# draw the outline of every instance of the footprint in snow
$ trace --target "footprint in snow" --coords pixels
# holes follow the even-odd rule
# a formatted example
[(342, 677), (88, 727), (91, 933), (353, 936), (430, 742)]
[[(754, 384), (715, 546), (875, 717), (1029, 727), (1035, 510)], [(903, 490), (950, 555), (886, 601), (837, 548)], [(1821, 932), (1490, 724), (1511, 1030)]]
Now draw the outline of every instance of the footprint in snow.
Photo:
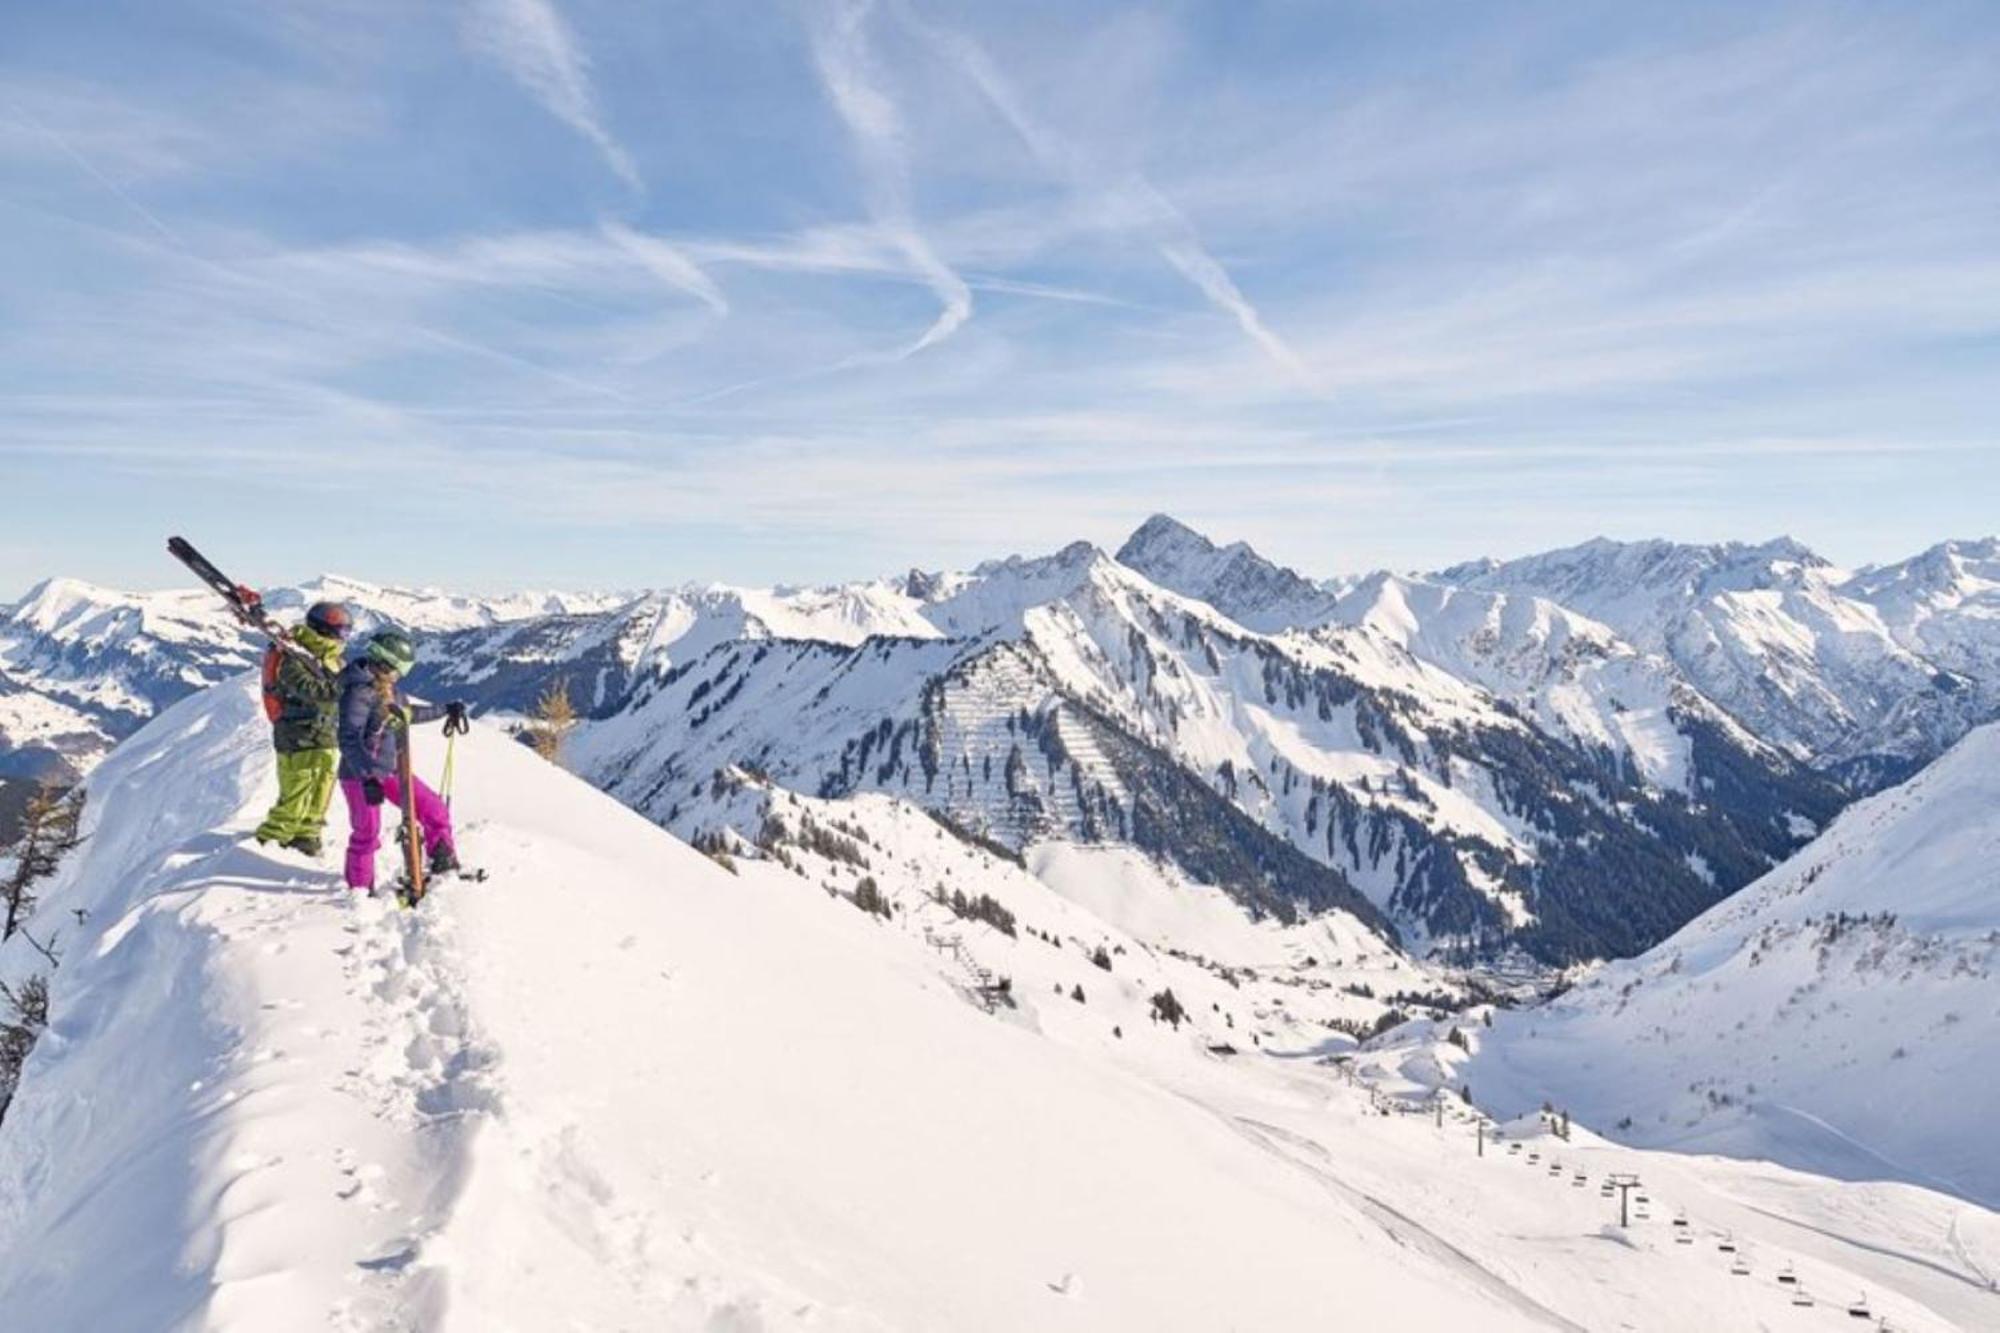
[(356, 1261), (358, 1267), (373, 1272), (401, 1272), (417, 1259), (418, 1251), (416, 1243), (407, 1243), (401, 1247), (381, 1256)]

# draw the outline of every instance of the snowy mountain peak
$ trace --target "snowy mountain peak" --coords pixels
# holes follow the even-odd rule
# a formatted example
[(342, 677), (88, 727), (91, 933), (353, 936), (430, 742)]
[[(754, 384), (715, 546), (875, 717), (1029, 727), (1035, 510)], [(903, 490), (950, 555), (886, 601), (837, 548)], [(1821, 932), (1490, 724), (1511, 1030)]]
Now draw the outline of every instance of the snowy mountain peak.
[(58, 576), (42, 580), (9, 610), (0, 613), (0, 621), (18, 632), (98, 636), (115, 630), (134, 634), (148, 618), (167, 615), (183, 619), (191, 615), (222, 621), (227, 618), (212, 595), (180, 591), (129, 593), (105, 588), (80, 579)]
[(1015, 636), (1020, 634), (1027, 611), (1071, 595), (1114, 565), (1110, 557), (1092, 542), (1078, 540), (1050, 555), (1036, 557), (1012, 556), (980, 564), (968, 575), (948, 582), (938, 590), (942, 594), (923, 609), (922, 616), (936, 630), (956, 638), (990, 635)]
[(99, 604), (112, 600), (118, 595), (82, 580), (63, 576), (51, 576), (35, 584), (4, 613), (4, 617), (17, 623), (31, 623), (39, 627), (54, 623), (79, 603)]
[[(1155, 513), (1128, 537), (1117, 553), (1117, 560), (1137, 568), (1147, 561), (1203, 560), (1213, 557), (1219, 549), (1214, 542), (1192, 527), (1165, 513)], [(1246, 549), (1240, 542), (1235, 549)]]
[(1879, 603), (1886, 599), (1958, 597), (2000, 589), (2000, 538), (1944, 541), (1905, 561), (1882, 566), (1871, 566), (1856, 573), (1842, 589)]
[(1118, 552), (1116, 559), (1164, 588), (1208, 603), (1245, 627), (1267, 633), (1316, 625), (1332, 613), (1334, 595), (1295, 571), (1267, 559), (1241, 540), (1224, 547), (1168, 515), (1155, 515), (1132, 534)]

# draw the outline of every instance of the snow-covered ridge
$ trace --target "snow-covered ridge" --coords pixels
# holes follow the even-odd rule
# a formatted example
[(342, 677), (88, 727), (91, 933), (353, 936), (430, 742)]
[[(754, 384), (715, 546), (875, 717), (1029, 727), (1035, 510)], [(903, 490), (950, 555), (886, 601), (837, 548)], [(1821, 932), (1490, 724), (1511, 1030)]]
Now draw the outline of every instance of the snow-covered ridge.
[(1721, 730), (1742, 750), (1775, 762), (1763, 745), (1700, 695), (1669, 660), (1639, 650), (1608, 627), (1546, 598), (1525, 594), (1491, 593), (1379, 572), (1359, 581), (1339, 599), (1331, 624), (1380, 640), (1505, 700), (1549, 732), (1629, 760), (1650, 784), (1684, 793), (1695, 790), (1694, 743), (1683, 722), (1694, 717)]
[(299, 611), (316, 600), (338, 601), (407, 629), (431, 633), (502, 624), (543, 616), (609, 612), (633, 600), (633, 593), (523, 591), (490, 596), (470, 596), (433, 588), (406, 588), (373, 584), (333, 574), (324, 574), (305, 583), (268, 592), (267, 600), (274, 608)]
[(1911, 771), (1979, 722), (2000, 714), (2000, 613), (1996, 613), (1991, 543), (1947, 543), (1900, 565), (1848, 575), (1789, 538), (1761, 544), (1683, 545), (1661, 541), (1622, 543), (1600, 539), (1572, 548), (1505, 562), (1476, 562), (1439, 572), (1436, 581), (1488, 591), (1535, 593), (1601, 621), (1642, 650), (1671, 660), (1700, 692), (1764, 741), (1826, 766), (1853, 765), (1861, 776)]
[[(641, 682), (623, 705), (597, 716), (574, 741), (579, 769), (638, 809), (686, 833), (690, 794), (719, 769), (746, 763), (804, 794), (892, 793), (937, 810), (1018, 850), (1048, 838), (1139, 846), (1208, 883), (1226, 883), (1252, 911), (1364, 910), (1355, 891), (1415, 939), (1445, 947), (1497, 948), (1528, 931), (1551, 959), (1641, 948), (1796, 846), (1798, 820), (1826, 818), (1833, 807), (1716, 715), (1701, 740), (1702, 807), (1663, 795), (1608, 759), (1544, 734), (1484, 690), (1374, 634), (1258, 635), (1203, 602), (1164, 589), (1085, 544), (1042, 560), (997, 562), (952, 587), (926, 613), (971, 639), (875, 639), (854, 647), (810, 642), (732, 639)], [(1686, 842), (1670, 855), (1642, 846), (1663, 834)], [(1591, 859), (1600, 855), (1625, 878), (1607, 878)]]

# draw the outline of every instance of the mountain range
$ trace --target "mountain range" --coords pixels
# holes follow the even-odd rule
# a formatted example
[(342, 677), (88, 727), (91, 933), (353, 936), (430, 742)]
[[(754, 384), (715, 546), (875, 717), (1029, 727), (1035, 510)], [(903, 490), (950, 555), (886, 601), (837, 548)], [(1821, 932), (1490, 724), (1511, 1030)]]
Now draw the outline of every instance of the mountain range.
[[(268, 594), (283, 609), (326, 595), (423, 635), (418, 691), (469, 698), (486, 713), (521, 713), (560, 681), (585, 717), (568, 748), (576, 770), (632, 807), (688, 837), (713, 836), (728, 820), (710, 796), (717, 773), (740, 768), (814, 799), (892, 794), (1016, 856), (1053, 843), (1132, 849), (1279, 922), (1341, 911), (1415, 951), (1461, 960), (1523, 958), (1544, 966), (1640, 953), (1786, 858), (1857, 796), (1906, 776), (2000, 708), (2000, 542), (1947, 543), (1901, 564), (1845, 573), (1793, 541), (1706, 546), (1598, 541), (1521, 560), (1467, 564), (1430, 574), (1314, 579), (1157, 515), (1112, 554), (1082, 542), (1047, 555), (817, 589), (693, 587), (625, 594), (464, 597), (329, 578)], [(161, 705), (250, 665), (258, 649), (207, 593), (120, 594), (56, 578), (0, 615), (0, 778), (75, 777)]]

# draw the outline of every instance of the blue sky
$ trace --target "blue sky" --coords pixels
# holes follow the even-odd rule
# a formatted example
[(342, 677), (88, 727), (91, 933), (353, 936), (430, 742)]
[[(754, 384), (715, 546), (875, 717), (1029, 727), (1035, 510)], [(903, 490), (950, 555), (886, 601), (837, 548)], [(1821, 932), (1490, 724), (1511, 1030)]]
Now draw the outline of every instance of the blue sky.
[(1798, 538), (1855, 565), (2000, 528), (2000, 15), (1994, 4), (1200, 3), (487, 0), (417, 5), (401, 0), (109, 0), (101, 5), (13, 5), (0, 66), (0, 595), (53, 571), (139, 587), (177, 581), (159, 541), (183, 530), (255, 581), (319, 572), (477, 587), (829, 580), (1120, 537), (1156, 509), (1320, 573), (1514, 554), (1592, 537)]

